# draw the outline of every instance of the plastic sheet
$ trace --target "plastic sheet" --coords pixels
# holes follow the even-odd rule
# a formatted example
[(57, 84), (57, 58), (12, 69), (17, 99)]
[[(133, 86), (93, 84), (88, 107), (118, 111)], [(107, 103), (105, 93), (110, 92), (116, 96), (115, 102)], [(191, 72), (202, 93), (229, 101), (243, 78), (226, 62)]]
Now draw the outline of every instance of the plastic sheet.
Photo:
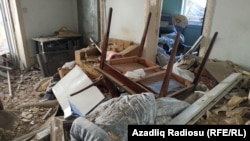
[[(72, 125), (71, 132), (72, 140), (78, 140), (91, 141), (100, 139), (103, 140), (107, 140), (111, 139), (116, 141), (127, 141), (127, 125), (134, 124), (144, 125), (155, 124), (165, 124), (172, 118), (170, 117), (177, 114), (186, 108), (189, 104), (183, 101), (178, 100), (173, 98), (166, 97), (155, 99), (154, 94), (150, 93), (141, 93), (143, 94), (123, 95), (119, 96), (121, 97), (113, 98), (101, 104), (93, 110), (90, 114), (83, 117), (80, 117), (75, 120)], [(94, 131), (94, 133), (91, 132)]]

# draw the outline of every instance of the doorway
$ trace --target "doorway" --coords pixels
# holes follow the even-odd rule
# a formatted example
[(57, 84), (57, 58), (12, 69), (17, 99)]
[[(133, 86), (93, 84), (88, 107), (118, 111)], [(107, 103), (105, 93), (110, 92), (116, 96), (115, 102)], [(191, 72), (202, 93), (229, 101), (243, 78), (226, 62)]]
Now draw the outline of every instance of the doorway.
[[(181, 32), (179, 46), (178, 45), (178, 50), (176, 56), (176, 60), (177, 60), (191, 48), (200, 37), (202, 35), (203, 27), (203, 22), (206, 10), (206, 6), (207, 0), (163, 0), (162, 7), (161, 18), (159, 30), (158, 46), (157, 53), (157, 61), (159, 64), (164, 66), (167, 62), (171, 52), (174, 43), (174, 39), (177, 34), (178, 30), (179, 31)], [(199, 52), (199, 49), (195, 50)], [(195, 53), (198, 55), (198, 52)]]

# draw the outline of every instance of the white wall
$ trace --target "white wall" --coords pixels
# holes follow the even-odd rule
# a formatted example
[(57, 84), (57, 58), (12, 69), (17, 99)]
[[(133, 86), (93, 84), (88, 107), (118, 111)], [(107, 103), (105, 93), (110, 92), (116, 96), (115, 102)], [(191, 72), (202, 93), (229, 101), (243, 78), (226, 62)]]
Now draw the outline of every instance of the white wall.
[(156, 54), (157, 40), (158, 35), (159, 19), (161, 8), (162, 1), (160, 0), (106, 0), (106, 14), (108, 15), (109, 8), (112, 7), (113, 9), (110, 30), (110, 37), (115, 38), (134, 41), (136, 43), (140, 43), (144, 30), (145, 25), (149, 11), (153, 13), (152, 14), (148, 32), (147, 36), (143, 53), (143, 56), (153, 61), (155, 61)]
[[(75, 3), (76, 3), (76, 0), (22, 0), (20, 1), (21, 7), (21, 12), (23, 20), (24, 32), (26, 36), (27, 48), (29, 56), (31, 60), (35, 60), (35, 43), (32, 39), (32, 38), (42, 36), (52, 35), (56, 31), (62, 27), (64, 26), (73, 31), (77, 31), (78, 30), (77, 25), (77, 18), (76, 11), (77, 11)], [(35, 62), (30, 62), (31, 64)]]
[(114, 37), (127, 40), (131, 40), (136, 42), (139, 43), (143, 32), (144, 27), (145, 7), (145, 0), (106, 0), (106, 4), (107, 16), (108, 14), (109, 8), (111, 7), (113, 8), (113, 12), (111, 22), (110, 33), (110, 37)]
[(211, 53), (210, 58), (217, 58), (221, 60), (228, 60), (232, 61), (247, 70), (250, 70), (250, 65), (249, 61), (250, 57), (250, 47), (249, 43), (250, 39), (250, 17), (249, 19), (250, 7), (249, 9), (250, 1), (248, 0), (217, 0), (215, 4), (214, 14), (213, 15), (210, 36), (216, 31), (218, 31), (218, 36)]

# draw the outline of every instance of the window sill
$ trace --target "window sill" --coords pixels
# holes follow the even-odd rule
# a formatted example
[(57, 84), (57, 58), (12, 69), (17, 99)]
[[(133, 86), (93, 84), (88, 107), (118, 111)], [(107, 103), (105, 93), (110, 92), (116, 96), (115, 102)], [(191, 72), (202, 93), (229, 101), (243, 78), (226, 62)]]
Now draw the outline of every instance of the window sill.
[(202, 22), (193, 21), (189, 21), (188, 24), (188, 26), (202, 26)]

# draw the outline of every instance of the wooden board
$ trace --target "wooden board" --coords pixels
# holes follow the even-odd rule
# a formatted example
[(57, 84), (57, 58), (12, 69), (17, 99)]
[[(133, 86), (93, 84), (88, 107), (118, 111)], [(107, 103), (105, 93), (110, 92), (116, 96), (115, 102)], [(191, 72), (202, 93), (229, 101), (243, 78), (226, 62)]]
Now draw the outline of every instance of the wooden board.
[(74, 118), (70, 119), (67, 119), (67, 120), (62, 116), (55, 116), (52, 122), (51, 137), (49, 138), (53, 141), (66, 141), (70, 140), (70, 129), (72, 124), (74, 120)]
[(115, 59), (113, 59), (107, 62), (113, 69), (123, 74), (124, 73), (126, 73), (128, 71), (132, 71), (138, 69), (145, 69), (143, 70), (148, 71), (150, 70), (154, 72), (158, 71), (162, 71), (164, 69), (159, 66), (155, 64), (155, 63), (140, 57), (134, 56), (130, 56), (132, 57), (127, 57)]

